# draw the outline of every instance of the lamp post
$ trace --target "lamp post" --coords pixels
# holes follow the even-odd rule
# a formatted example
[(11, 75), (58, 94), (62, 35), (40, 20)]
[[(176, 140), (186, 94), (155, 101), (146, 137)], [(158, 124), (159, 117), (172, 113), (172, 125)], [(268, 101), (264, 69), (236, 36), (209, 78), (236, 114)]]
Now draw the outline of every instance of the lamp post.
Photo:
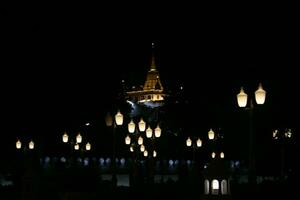
[[(237, 94), (237, 102), (239, 107), (244, 108), (248, 111), (249, 115), (249, 156), (248, 160), (249, 168), (249, 175), (248, 173), (249, 183), (252, 185), (256, 183), (255, 161), (254, 146), (254, 139), (253, 120), (253, 116), (254, 104), (252, 98), (250, 98), (250, 102), (249, 107), (245, 107), (247, 106), (248, 98), (248, 96), (244, 91), (243, 87), (242, 87), (239, 94)], [(255, 92), (255, 100), (257, 105), (261, 105), (264, 104), (266, 96), (266, 92), (263, 88), (261, 83), (260, 83), (257, 90)]]
[(112, 127), (113, 137), (113, 147), (112, 164), (112, 183), (113, 187), (116, 187), (117, 185), (116, 167), (116, 130), (117, 126), (121, 126), (123, 123), (123, 114), (119, 111), (118, 111), (113, 119), (110, 113), (107, 113), (106, 117), (105, 118), (106, 125), (109, 127)]
[(34, 152), (35, 148), (35, 144), (33, 140), (31, 138), (26, 144), (19, 139), (18, 139), (15, 144), (15, 145), (17, 152), (21, 152), (25, 156), (23, 158), (25, 166), (25, 170), (23, 174), (21, 179), (22, 185), (22, 199), (35, 199), (36, 195), (36, 190), (38, 182), (37, 181), (37, 173), (36, 166), (37, 168), (39, 163), (35, 162), (39, 160), (35, 158)]
[[(200, 137), (196, 137), (191, 139), (191, 137), (188, 137), (186, 140), (186, 145), (188, 148), (192, 148), (193, 156), (193, 162), (196, 162), (196, 150), (201, 147), (202, 147), (202, 139), (201, 141)], [(193, 141), (194, 139), (194, 143)]]
[(285, 161), (286, 163), (285, 156), (286, 152), (285, 151), (285, 147), (286, 143), (292, 139), (292, 131), (291, 129), (287, 129), (281, 130), (275, 129), (273, 132), (273, 139), (275, 142), (279, 142), (280, 148), (280, 178), (282, 182), (285, 178)]
[[(136, 128), (136, 124), (135, 124), (132, 119), (128, 125), (128, 130), (129, 134), (125, 137), (125, 144), (130, 146), (130, 150), (133, 154), (133, 160), (134, 164), (133, 171), (133, 177), (134, 183), (135, 183), (137, 176), (137, 165), (136, 167), (138, 154), (140, 151), (143, 155), (143, 157), (148, 158), (149, 164), (149, 168), (148, 179), (149, 183), (153, 183), (154, 179), (154, 158), (157, 157), (157, 152), (155, 149), (155, 139), (160, 137), (161, 135), (161, 129), (158, 124), (157, 127), (153, 130), (149, 124), (147, 130), (146, 127), (146, 123), (141, 117), (141, 119), (138, 123), (138, 128)], [(145, 131), (145, 134), (146, 138), (143, 138), (143, 134)], [(150, 142), (147, 141), (147, 139), (150, 139)]]

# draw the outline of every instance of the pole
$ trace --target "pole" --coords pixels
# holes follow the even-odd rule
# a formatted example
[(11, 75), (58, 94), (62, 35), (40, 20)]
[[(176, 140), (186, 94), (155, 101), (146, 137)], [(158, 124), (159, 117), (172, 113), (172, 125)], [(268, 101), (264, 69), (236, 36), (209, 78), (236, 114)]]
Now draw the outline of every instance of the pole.
[(280, 155), (281, 153), (280, 157), (281, 155), (280, 163), (281, 161), (280, 166), (280, 175), (281, 181), (284, 181), (284, 177), (285, 165), (285, 148), (284, 144), (285, 146), (284, 141), (285, 143), (284, 138), (282, 138), (281, 145), (281, 150)]
[(113, 148), (112, 163), (112, 184), (114, 188), (117, 186), (116, 168), (116, 124), (114, 121), (113, 126)]
[(250, 99), (249, 117), (249, 162), (248, 160), (249, 164), (249, 184), (254, 187), (256, 183), (256, 178), (255, 161), (254, 144), (254, 137), (253, 116), (253, 112), (254, 108), (252, 99)]

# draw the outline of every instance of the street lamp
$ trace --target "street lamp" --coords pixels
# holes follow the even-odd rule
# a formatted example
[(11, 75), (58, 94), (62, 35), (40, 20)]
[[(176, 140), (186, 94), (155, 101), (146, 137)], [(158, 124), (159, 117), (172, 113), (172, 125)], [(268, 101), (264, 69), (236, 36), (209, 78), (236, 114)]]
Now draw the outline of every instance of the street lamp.
[[(200, 137), (193, 137), (195, 138), (188, 137), (186, 140), (186, 145), (188, 148), (192, 148), (193, 154), (193, 160), (195, 163), (196, 154), (196, 150), (201, 147), (202, 147), (202, 139), (201, 141)], [(193, 141), (194, 139), (194, 143)]]
[(23, 146), (21, 141), (19, 138), (16, 142), (16, 149), (18, 150), (22, 150), (22, 145), (23, 147), (24, 152), (25, 151), (29, 150), (33, 150), (35, 148), (35, 144), (33, 140), (31, 139), (28, 144), (28, 147), (24, 145), (25, 146)]
[[(250, 98), (250, 104), (248, 108), (246, 108), (247, 105), (248, 100), (248, 96), (244, 91), (243, 87), (241, 87), (240, 93), (237, 94), (237, 102), (239, 107), (245, 108), (248, 110), (249, 114), (249, 163), (249, 183), (252, 184), (256, 182), (255, 167), (255, 157), (253, 147), (254, 138), (253, 123), (253, 112), (254, 106), (252, 98)], [(261, 83), (260, 82), (258, 88), (255, 92), (255, 100), (257, 104), (257, 105), (261, 105), (265, 103), (266, 96), (266, 92), (263, 88)]]
[(77, 151), (78, 149), (79, 151), (81, 146), (83, 146), (83, 148), (81, 150), (84, 151), (84, 150), (89, 151), (91, 150), (91, 144), (89, 142), (85, 143), (85, 145), (79, 145), (82, 143), (83, 139), (82, 135), (79, 133), (76, 135), (75, 140), (69, 140), (69, 134), (68, 136), (67, 132), (64, 132), (63, 136), (62, 134), (62, 142), (66, 144), (69, 144), (71, 147), (72, 148)]
[(117, 126), (121, 126), (123, 123), (123, 114), (122, 114), (119, 109), (118, 111), (113, 119), (110, 113), (107, 113), (106, 117), (105, 118), (106, 125), (109, 127), (112, 127), (113, 135), (113, 148), (112, 165), (112, 172), (113, 170), (112, 177), (112, 181), (113, 187), (116, 187), (117, 183), (116, 168), (116, 130)]
[[(157, 152), (154, 147), (154, 145), (155, 139), (160, 137), (161, 135), (161, 129), (158, 124), (153, 132), (153, 130), (149, 124), (147, 125), (145, 121), (141, 118), (137, 125), (131, 120), (128, 125), (128, 130), (129, 134), (125, 137), (125, 144), (130, 146), (130, 150), (133, 154), (134, 170), (133, 168), (134, 177), (134, 182), (137, 174), (136, 171), (137, 156), (141, 153), (143, 157), (148, 158), (149, 160), (149, 181), (153, 182), (152, 181), (154, 173), (154, 163), (153, 165), (154, 160), (153, 159), (157, 156)], [(144, 135), (147, 137), (143, 138), (143, 136)], [(150, 141), (147, 140), (150, 139)]]
[(281, 180), (284, 180), (285, 174), (285, 161), (286, 163), (285, 156), (285, 147), (288, 141), (289, 142), (292, 138), (292, 130), (290, 129), (285, 129), (281, 130), (275, 129), (273, 132), (273, 139), (274, 141), (279, 143), (280, 145), (280, 176)]

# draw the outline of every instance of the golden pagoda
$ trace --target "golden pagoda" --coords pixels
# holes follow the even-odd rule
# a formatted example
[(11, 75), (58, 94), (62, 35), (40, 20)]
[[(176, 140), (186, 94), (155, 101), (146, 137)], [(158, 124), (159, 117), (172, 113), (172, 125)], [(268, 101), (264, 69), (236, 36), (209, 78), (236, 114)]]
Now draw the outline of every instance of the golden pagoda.
[[(146, 80), (143, 87), (141, 89), (137, 90), (128, 91), (127, 94), (129, 100), (135, 102), (142, 103), (150, 106), (154, 106), (154, 104), (159, 105), (158, 103), (162, 103), (162, 100), (163, 102), (165, 96), (164, 89), (160, 80), (159, 72), (156, 68), (154, 52), (152, 55), (150, 70), (147, 73)], [(152, 49), (154, 49), (154, 45), (152, 42)]]

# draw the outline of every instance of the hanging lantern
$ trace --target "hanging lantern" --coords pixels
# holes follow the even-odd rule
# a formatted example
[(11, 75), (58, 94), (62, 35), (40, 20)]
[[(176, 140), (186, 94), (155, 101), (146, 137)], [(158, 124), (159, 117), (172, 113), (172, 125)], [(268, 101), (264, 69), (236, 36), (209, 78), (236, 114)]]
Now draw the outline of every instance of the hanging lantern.
[(211, 157), (214, 158), (215, 158), (216, 154), (215, 152), (212, 152)]
[(20, 140), (17, 140), (16, 144), (16, 148), (19, 149), (21, 149), (22, 144), (21, 144)]
[(90, 151), (91, 149), (91, 144), (89, 143), (87, 143), (86, 146), (85, 146), (87, 151)]
[(134, 150), (133, 146), (130, 146), (130, 152), (133, 152)]
[(238, 106), (241, 107), (246, 107), (247, 103), (247, 100), (248, 96), (244, 91), (242, 86), (239, 94), (237, 94), (237, 96)]
[(132, 119), (128, 125), (128, 132), (130, 133), (134, 133), (135, 129), (135, 124)]
[(208, 133), (208, 138), (211, 140), (213, 140), (215, 136), (215, 134), (213, 130), (211, 128)]
[(155, 129), (155, 137), (158, 138), (161, 136), (161, 129), (158, 124), (157, 127)]
[(149, 125), (148, 128), (146, 130), (146, 136), (147, 138), (151, 138), (153, 134), (153, 132), (151, 128), (150, 127)]
[(199, 137), (196, 142), (197, 146), (197, 147), (201, 147), (202, 145), (202, 141)]
[(145, 146), (142, 144), (140, 147), (140, 151), (143, 152), (145, 151)]
[(78, 143), (78, 144), (82, 142), (82, 137), (80, 133), (78, 133), (78, 135), (76, 137), (76, 143)]
[(220, 158), (222, 158), (222, 160), (225, 156), (224, 152), (221, 152), (220, 154)]
[(131, 139), (128, 134), (125, 138), (125, 144), (128, 145), (131, 143)]
[(139, 130), (142, 132), (144, 132), (146, 128), (146, 124), (143, 119), (142, 117), (139, 123), (138, 122)]
[(148, 151), (146, 149), (143, 153), (144, 157), (147, 157), (148, 155)]
[(65, 143), (69, 142), (68, 141), (68, 136), (66, 132), (65, 132), (62, 137), (62, 141)]
[(75, 144), (74, 147), (75, 150), (79, 150), (79, 144)]
[(157, 153), (154, 149), (153, 151), (153, 156), (154, 158), (157, 157)]
[(123, 123), (123, 116), (119, 110), (115, 116), (115, 121), (117, 125), (122, 125)]
[(34, 149), (34, 142), (31, 140), (29, 143), (29, 149), (32, 149), (30, 150)]
[(189, 147), (192, 145), (192, 141), (189, 136), (186, 141), (186, 146)]
[(138, 144), (141, 145), (143, 144), (143, 139), (140, 135), (138, 139)]
[(262, 84), (260, 83), (258, 88), (255, 93), (255, 97), (256, 103), (262, 105), (260, 104), (264, 104), (266, 96), (266, 91), (262, 88)]

